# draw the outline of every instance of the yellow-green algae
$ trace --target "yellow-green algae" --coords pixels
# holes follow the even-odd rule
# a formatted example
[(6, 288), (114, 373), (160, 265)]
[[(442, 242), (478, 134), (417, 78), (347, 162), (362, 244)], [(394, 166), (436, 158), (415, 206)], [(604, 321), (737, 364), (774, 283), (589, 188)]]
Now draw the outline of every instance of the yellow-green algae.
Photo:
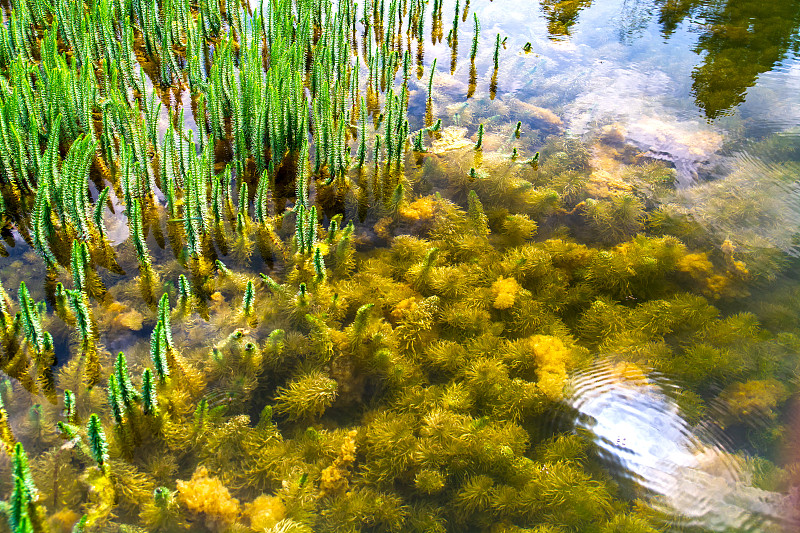
[[(770, 280), (797, 269), (797, 262), (753, 240), (737, 244), (709, 230), (667, 200), (672, 193), (674, 170), (606, 140), (592, 146), (562, 135), (518, 143), (527, 156), (512, 158), (516, 121), (487, 123), (483, 139), (457, 128), (418, 131), (429, 150), (407, 151), (410, 135), (399, 92), (389, 99), (380, 129), (366, 129), (366, 108), (378, 106), (387, 69), (371, 71), (367, 98), (346, 100), (361, 110), (360, 123), (340, 121), (331, 139), (389, 131), (401, 140), (382, 155), (355, 165), (339, 158), (338, 140), (315, 145), (320, 164), (305, 168), (308, 147), (268, 136), (269, 150), (237, 135), (237, 108), (211, 110), (207, 126), (227, 139), (203, 150), (201, 159), (179, 155), (162, 165), (147, 150), (168, 154), (189, 148), (187, 129), (171, 124), (159, 142), (152, 116), (130, 130), (134, 147), (121, 142), (128, 129), (104, 136), (115, 141), (93, 157), (85, 140), (112, 126), (98, 108), (84, 126), (80, 113), (43, 122), (74, 142), (68, 147), (43, 138), (39, 155), (65, 161), (48, 167), (81, 178), (80, 161), (91, 161), (99, 218), (89, 216), (86, 181), (49, 196), (8, 158), (4, 184), (6, 235), (14, 229), (32, 248), (3, 267), (0, 318), (3, 352), (0, 421), (0, 476), (10, 531), (538, 531), (653, 532), (663, 527), (663, 518), (622, 494), (594, 457), (590, 439), (549, 424), (561, 407), (569, 371), (602, 355), (661, 372), (685, 386), (676, 399), (690, 420), (701, 421), (720, 406), (728, 432), (746, 434), (754, 486), (785, 491), (798, 471), (796, 456), (776, 467), (786, 435), (788, 400), (796, 392), (800, 345), (797, 288), (769, 287)], [(169, 40), (160, 57), (146, 30), (131, 36), (142, 68), (155, 81), (176, 78), (185, 49)], [(229, 5), (198, 2), (176, 16), (238, 29)], [(114, 247), (105, 227), (115, 221), (97, 195), (107, 184), (127, 218), (131, 237)], [(91, 42), (82, 53), (70, 48), (67, 26), (54, 42), (58, 54), (116, 54)], [(546, 134), (558, 123), (538, 107), (523, 124)], [(49, 9), (13, 6), (42, 27), (55, 20)], [(769, 294), (755, 312), (740, 311), (740, 302), (754, 290)], [(188, 61), (186, 78), (199, 83), (208, 66)], [(316, 125), (333, 120), (333, 108), (322, 104), (313, 111)], [(206, 86), (194, 93), (193, 114), (206, 105)], [(25, 48), (14, 52), (30, 65), (44, 60)], [(218, 81), (234, 67), (223, 51)], [(145, 118), (155, 98), (136, 100)], [(201, 183), (194, 164), (214, 178)], [(395, 24), (375, 14), (374, 27)], [(159, 90), (167, 102), (174, 85)], [(49, 201), (65, 201), (50, 214)]]
[[(148, 531), (199, 530), (225, 531), (267, 527), (307, 530), (509, 530), (545, 523), (561, 529), (649, 531), (648, 517), (616, 498), (614, 486), (587, 457), (588, 444), (577, 435), (542, 435), (540, 420), (558, 406), (567, 372), (596, 353), (613, 353), (623, 359), (659, 369), (689, 385), (679, 399), (690, 414), (700, 420), (710, 401), (727, 403), (731, 426), (757, 427), (754, 445), (765, 454), (776, 447), (783, 430), (777, 415), (790, 392), (798, 364), (796, 325), (768, 312), (775, 327), (764, 330), (752, 313), (723, 315), (711, 302), (747, 291), (747, 258), (688, 249), (677, 237), (646, 232), (651, 217), (640, 205), (632, 218), (633, 231), (601, 247), (558, 236), (579, 206), (567, 210), (558, 194), (533, 188), (538, 171), (519, 165), (527, 180), (495, 170), (480, 179), (483, 202), (470, 191), (466, 210), (436, 194), (405, 200), (375, 224), (380, 246), (359, 252), (342, 229), (329, 240), (319, 227), (328, 267), (323, 278), (315, 274), (312, 258), (297, 254), (286, 239), (281, 269), (263, 281), (247, 270), (221, 268), (204, 278), (209, 319), (173, 310), (171, 375), (157, 388), (157, 408), (145, 415), (143, 398), (135, 399), (116, 422), (108, 404), (105, 380), (89, 390), (79, 357), (56, 371), (57, 388), (75, 392), (73, 424), (80, 429), (93, 411), (101, 414), (109, 443), (107, 467), (100, 469), (87, 451), (88, 435), (67, 441), (54, 429), (61, 407), (29, 394), (16, 381), (7, 381), (2, 395), (17, 439), (26, 443), (40, 500), (54, 530), (64, 530), (83, 513), (91, 530), (133, 522)], [(109, 298), (93, 306), (99, 331), (151, 326), (157, 315), (137, 296), (137, 285), (125, 280), (108, 287)], [(147, 341), (125, 348), (134, 384), (149, 362)], [(450, 188), (462, 187), (460, 175), (435, 162), (420, 168), (420, 182), (438, 174)], [(112, 354), (98, 345), (103, 376), (116, 376)], [(255, 312), (247, 314), (242, 301), (249, 283), (254, 285)], [(513, 209), (500, 206), (509, 189), (519, 189)], [(137, 261), (130, 248), (118, 255), (124, 269)], [(57, 331), (60, 319), (46, 315), (44, 327)], [(777, 489), (788, 474), (775, 473), (769, 487)], [(634, 195), (596, 202), (629, 202), (640, 202)], [(552, 227), (544, 238), (534, 239), (538, 225)], [(760, 427), (763, 413), (774, 413), (769, 428)], [(177, 266), (163, 265), (163, 278)]]

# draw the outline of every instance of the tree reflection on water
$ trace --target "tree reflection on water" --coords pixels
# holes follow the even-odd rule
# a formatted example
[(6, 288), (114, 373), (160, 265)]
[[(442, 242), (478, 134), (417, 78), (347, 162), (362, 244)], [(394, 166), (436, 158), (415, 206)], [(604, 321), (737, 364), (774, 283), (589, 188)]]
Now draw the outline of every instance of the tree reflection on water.
[(583, 9), (591, 6), (594, 0), (541, 0), (541, 5), (545, 15), (549, 37), (554, 40), (560, 40), (569, 37), (572, 26), (577, 22), (578, 16)]
[[(697, 106), (703, 110), (707, 118), (712, 120), (729, 113), (745, 99), (747, 90), (756, 83), (758, 76), (773, 69), (790, 54), (797, 54), (800, 47), (798, 32), (800, 25), (800, 0), (639, 0), (635, 9), (631, 9), (627, 1), (623, 2), (622, 11), (628, 27), (642, 28), (655, 16), (665, 39), (669, 39), (683, 22), (688, 20), (692, 23), (690, 31), (700, 34), (693, 49), (703, 60), (692, 71), (692, 88)], [(569, 37), (582, 11), (592, 6), (594, 0), (541, 0), (541, 6), (546, 20), (549, 37), (554, 40), (561, 40)], [(622, 41), (628, 43), (633, 35), (629, 32), (620, 33)], [(641, 18), (638, 22), (629, 20), (632, 16)]]
[(703, 61), (692, 70), (693, 90), (697, 105), (704, 110), (707, 118), (712, 119), (727, 114), (745, 99), (747, 89), (755, 84), (759, 75), (771, 70), (785, 58), (789, 50), (797, 45), (800, 22), (800, 0), (729, 0), (725, 3), (700, 8), (699, 19), (704, 22), (695, 51), (704, 57)]

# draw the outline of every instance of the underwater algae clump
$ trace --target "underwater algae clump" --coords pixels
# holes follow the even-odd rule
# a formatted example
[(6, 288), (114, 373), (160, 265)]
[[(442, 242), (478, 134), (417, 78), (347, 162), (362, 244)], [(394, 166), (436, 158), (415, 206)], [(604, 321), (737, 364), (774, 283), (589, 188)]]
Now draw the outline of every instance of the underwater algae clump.
[[(782, 316), (796, 301), (762, 315), (720, 311), (748, 291), (750, 250), (696, 248), (694, 226), (647, 203), (642, 187), (601, 188), (586, 145), (574, 138), (551, 136), (542, 144), (494, 121), (459, 129), (409, 114), (410, 107), (433, 113), (435, 61), (424, 79), (425, 12), (431, 14), (432, 41), (442, 40), (442, 2), (339, 3), (305, 0), (264, 3), (254, 10), (235, 2), (103, 0), (79, 3), (12, 2), (0, 32), (0, 213), (11, 262), (1, 268), (0, 298), (0, 431), (3, 528), (13, 532), (74, 531), (655, 531), (660, 519), (622, 493), (597, 461), (590, 440), (547, 423), (562, 408), (571, 372), (603, 352), (659, 370), (688, 384), (682, 405), (696, 415), (726, 404), (730, 428), (750, 434), (747, 450), (786, 480), (797, 465), (775, 466), (785, 427), (783, 410), (796, 384), (798, 334)], [(668, 170), (654, 162), (632, 170), (639, 184), (663, 183)], [(449, 46), (457, 59), (457, 19), (467, 20), (468, 3), (455, 17)], [(129, 238), (113, 240), (109, 228), (124, 218)], [(481, 51), (476, 16), (470, 64)], [(491, 40), (495, 75), (501, 47), (498, 34)]]

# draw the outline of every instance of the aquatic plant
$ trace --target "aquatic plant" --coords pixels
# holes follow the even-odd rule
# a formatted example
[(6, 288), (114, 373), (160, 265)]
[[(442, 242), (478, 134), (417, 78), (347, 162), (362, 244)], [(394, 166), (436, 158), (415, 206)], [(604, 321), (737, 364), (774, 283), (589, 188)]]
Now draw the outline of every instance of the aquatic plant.
[(92, 414), (87, 424), (87, 433), (89, 444), (89, 448), (94, 459), (97, 464), (104, 473), (107, 473), (108, 451), (108, 446), (104, 432), (99, 418), (96, 414)]
[(36, 533), (46, 531), (46, 523), (42, 508), (38, 505), (39, 494), (32, 477), (28, 463), (28, 458), (21, 443), (16, 443), (13, 450), (12, 463), (12, 470), (13, 488), (6, 512), (10, 530), (14, 533)]
[(336, 397), (337, 385), (335, 381), (319, 373), (313, 373), (292, 382), (286, 388), (279, 390), (276, 399), (276, 411), (285, 414), (291, 419), (303, 418), (320, 415), (332, 404)]

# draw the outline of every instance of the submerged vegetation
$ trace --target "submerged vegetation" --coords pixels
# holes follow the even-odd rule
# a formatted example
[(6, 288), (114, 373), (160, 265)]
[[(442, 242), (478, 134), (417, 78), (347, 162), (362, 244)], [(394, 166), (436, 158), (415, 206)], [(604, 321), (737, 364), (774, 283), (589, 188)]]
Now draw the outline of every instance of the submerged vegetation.
[[(708, 232), (674, 205), (653, 203), (650, 192), (672, 192), (675, 170), (602, 140), (605, 157), (619, 165), (615, 175), (595, 167), (590, 145), (557, 134), (561, 120), (548, 110), (523, 104), (525, 116), (502, 123), (489, 115), (471, 117), (470, 127), (441, 126), (434, 80), (436, 60), (425, 70), (425, 43), (444, 39), (442, 1), (275, 0), (254, 9), (235, 0), (91, 0), (64, 2), (11, 0), (0, 28), (0, 219), (6, 259), (0, 293), (0, 432), (3, 529), (13, 532), (130, 531), (331, 531), (654, 532), (665, 518), (644, 504), (645, 494), (626, 495), (602, 467), (587, 436), (550, 423), (561, 410), (570, 371), (607, 354), (642, 370), (656, 369), (685, 385), (676, 400), (693, 423), (702, 423), (711, 409), (723, 409), (725, 432), (747, 435), (746, 443), (732, 452), (751, 457), (753, 486), (786, 492), (799, 463), (778, 464), (787, 437), (786, 414), (800, 371), (797, 293), (764, 301), (757, 314), (740, 310), (741, 299), (798, 266), (796, 260), (766, 247), (742, 247)], [(495, 100), (505, 40), (483, 28), (473, 13), (469, 97), (486, 98), (495, 112), (508, 104)], [(458, 22), (468, 32), (469, 1), (455, 9), (449, 40), (454, 71), (458, 58)], [(475, 88), (478, 67), (491, 83)]]

